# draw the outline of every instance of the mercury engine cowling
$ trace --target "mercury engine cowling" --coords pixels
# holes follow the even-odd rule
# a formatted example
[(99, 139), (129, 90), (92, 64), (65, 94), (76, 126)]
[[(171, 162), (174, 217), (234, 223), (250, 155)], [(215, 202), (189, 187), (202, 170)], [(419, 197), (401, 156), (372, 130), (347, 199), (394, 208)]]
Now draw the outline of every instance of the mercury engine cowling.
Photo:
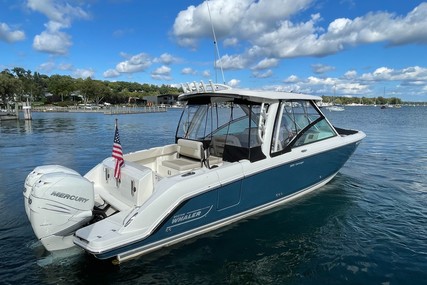
[(25, 209), (28, 219), (30, 219), (30, 211), (28, 201), (30, 197), (33, 185), (39, 180), (42, 175), (49, 173), (53, 173), (57, 172), (68, 173), (78, 175), (80, 174), (74, 170), (71, 169), (60, 165), (46, 165), (42, 166), (37, 167), (26, 177), (24, 191), (23, 190)]
[(60, 250), (74, 246), (73, 241), (73, 233), (78, 229), (86, 225), (93, 217), (92, 211), (94, 207), (94, 189), (93, 185), (90, 181), (78, 174), (59, 172), (55, 172), (42, 175), (39, 180), (34, 183), (28, 202), (30, 213), (29, 217), (34, 233), (48, 251)]

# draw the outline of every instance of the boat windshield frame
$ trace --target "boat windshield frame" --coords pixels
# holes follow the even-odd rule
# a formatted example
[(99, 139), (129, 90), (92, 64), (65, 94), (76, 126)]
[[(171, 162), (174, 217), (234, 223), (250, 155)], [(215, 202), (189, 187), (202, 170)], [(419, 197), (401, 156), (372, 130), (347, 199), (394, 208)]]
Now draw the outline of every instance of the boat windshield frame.
[(190, 98), (184, 108), (177, 126), (175, 137), (176, 143), (180, 139), (188, 139), (202, 142), (205, 150), (210, 155), (220, 157), (225, 161), (233, 162), (243, 159), (247, 159), (253, 162), (267, 157), (261, 152), (262, 142), (259, 131), (259, 114), (262, 104), (250, 101), (243, 98), (228, 96), (216, 96), (213, 93), (212, 96), (203, 96)]
[(331, 138), (339, 135), (333, 126), (321, 111), (315, 102), (310, 100), (302, 100), (297, 99), (293, 100), (280, 100), (278, 109), (275, 120), (271, 144), (270, 155), (273, 157), (285, 153), (290, 152), (292, 148), (301, 146)]

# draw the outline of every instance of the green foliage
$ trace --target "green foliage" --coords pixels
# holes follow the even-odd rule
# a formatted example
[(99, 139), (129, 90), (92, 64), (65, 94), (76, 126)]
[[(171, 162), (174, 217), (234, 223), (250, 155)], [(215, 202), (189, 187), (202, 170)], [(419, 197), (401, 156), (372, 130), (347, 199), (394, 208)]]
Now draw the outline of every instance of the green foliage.
[(142, 84), (135, 82), (129, 82), (121, 81), (113, 82), (90, 79), (75, 79), (70, 76), (60, 75), (51, 75), (50, 77), (36, 72), (33, 73), (29, 70), (20, 67), (16, 67), (11, 70), (7, 69), (0, 72), (0, 98), (2, 102), (17, 100), (21, 101), (28, 97), (33, 101), (50, 102), (48, 103), (82, 101), (85, 103), (92, 103), (99, 104), (104, 102), (115, 103), (127, 103), (130, 97), (144, 98), (142, 96), (153, 96), (167, 94), (178, 94), (183, 90), (167, 85)]
[(54, 95), (59, 96), (61, 97), (61, 101), (64, 101), (64, 97), (65, 98), (69, 97), (74, 90), (75, 90), (76, 86), (74, 83), (74, 79), (69, 76), (53, 75), (49, 78), (47, 85), (48, 89), (48, 91)]
[(330, 103), (347, 105), (354, 104), (375, 105), (387, 105), (385, 104), (397, 105), (402, 104), (402, 100), (398, 98), (393, 97), (389, 98), (385, 98), (381, 96), (377, 97), (370, 98), (362, 97), (350, 97), (328, 96), (322, 96), (322, 101), (325, 103)]
[(15, 95), (20, 93), (22, 89), (22, 84), (20, 80), (16, 78), (7, 70), (6, 70), (0, 73), (0, 97), (2, 104), (6, 104), (8, 101), (12, 101), (14, 99)]

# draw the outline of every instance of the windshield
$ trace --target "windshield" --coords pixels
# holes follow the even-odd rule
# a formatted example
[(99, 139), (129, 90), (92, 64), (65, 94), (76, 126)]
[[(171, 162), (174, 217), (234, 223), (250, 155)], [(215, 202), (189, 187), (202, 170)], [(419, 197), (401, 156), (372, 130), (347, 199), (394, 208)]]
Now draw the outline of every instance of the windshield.
[(271, 154), (279, 154), (288, 151), (292, 147), (296, 147), (336, 136), (336, 133), (322, 114), (318, 112), (313, 103), (308, 101), (303, 101), (293, 100), (291, 101), (283, 101), (280, 103), (278, 115), (276, 120), (272, 138), (271, 149)]
[[(261, 105), (244, 102), (228, 102), (212, 103), (213, 98), (210, 103), (198, 104), (194, 104), (188, 102), (183, 112), (177, 128), (176, 139), (183, 138), (194, 140), (203, 141), (205, 146), (209, 151), (211, 155), (222, 157), (226, 160), (229, 158), (223, 156), (227, 146), (233, 146), (241, 149), (239, 150), (260, 147), (262, 140), (260, 136), (259, 127)], [(240, 156), (229, 160), (236, 160), (250, 157), (250, 151), (245, 151)]]

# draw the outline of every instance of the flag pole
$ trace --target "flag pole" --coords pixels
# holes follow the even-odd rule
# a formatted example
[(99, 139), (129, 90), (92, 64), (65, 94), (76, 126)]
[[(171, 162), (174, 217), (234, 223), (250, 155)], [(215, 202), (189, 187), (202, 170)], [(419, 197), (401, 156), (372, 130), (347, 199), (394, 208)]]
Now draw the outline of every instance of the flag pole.
[(116, 160), (114, 172), (114, 176), (116, 180), (116, 183), (117, 187), (120, 182), (121, 174), (121, 169), (123, 165), (124, 167), (124, 161), (123, 152), (120, 140), (119, 132), (118, 127), (118, 120), (116, 117), (115, 122), (115, 131), (113, 145), (112, 153), (112, 157)]

